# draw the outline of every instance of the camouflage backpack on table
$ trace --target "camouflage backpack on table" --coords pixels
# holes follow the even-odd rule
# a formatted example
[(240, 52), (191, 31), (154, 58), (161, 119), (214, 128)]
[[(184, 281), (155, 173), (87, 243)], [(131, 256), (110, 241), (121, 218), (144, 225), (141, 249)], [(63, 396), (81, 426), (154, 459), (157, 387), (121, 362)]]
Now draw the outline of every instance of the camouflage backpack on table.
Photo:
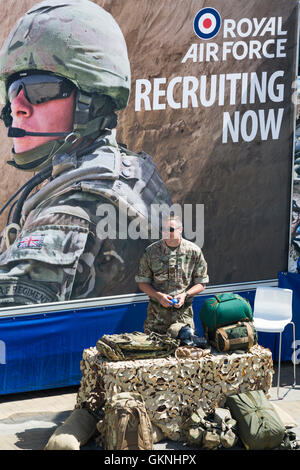
[(150, 450), (153, 448), (152, 425), (146, 410), (142, 396), (137, 393), (122, 392), (114, 395), (106, 403), (104, 411), (104, 419), (97, 424), (97, 428), (100, 434), (103, 446), (107, 450)]

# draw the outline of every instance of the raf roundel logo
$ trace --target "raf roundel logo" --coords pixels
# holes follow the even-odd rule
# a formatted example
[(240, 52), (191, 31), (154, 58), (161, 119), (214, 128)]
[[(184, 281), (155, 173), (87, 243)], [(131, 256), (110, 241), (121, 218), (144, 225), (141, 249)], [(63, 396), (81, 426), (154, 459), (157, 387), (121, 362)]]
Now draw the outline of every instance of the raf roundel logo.
[(197, 36), (201, 39), (207, 40), (212, 38), (216, 36), (220, 30), (221, 24), (221, 17), (218, 11), (213, 8), (208, 7), (200, 10), (195, 17), (194, 22), (194, 30)]

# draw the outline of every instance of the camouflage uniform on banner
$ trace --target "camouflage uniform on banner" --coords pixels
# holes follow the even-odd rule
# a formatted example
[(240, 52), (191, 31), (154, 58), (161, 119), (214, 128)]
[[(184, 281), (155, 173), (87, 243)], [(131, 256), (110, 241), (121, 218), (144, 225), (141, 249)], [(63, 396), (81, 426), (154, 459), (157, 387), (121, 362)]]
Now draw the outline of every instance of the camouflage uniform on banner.
[[(117, 124), (116, 111), (126, 107), (130, 91), (130, 68), (125, 40), (118, 26), (110, 14), (94, 3), (86, 0), (69, 0), (62, 2), (48, 0), (33, 6), (15, 26), (0, 52), (0, 89), (2, 98), (6, 104), (1, 117), (10, 129), (12, 124), (7, 88), (10, 77), (23, 72), (50, 72), (71, 82), (76, 88), (73, 132), (66, 138), (58, 138), (22, 153), (14, 153), (10, 164), (23, 171), (40, 171), (25, 188), (13, 212), (13, 216), (2, 236), (0, 262), (0, 306), (16, 305), (123, 294), (137, 291), (134, 279), (138, 259), (149, 242), (146, 238), (130, 239), (126, 233), (130, 223), (139, 224), (146, 232), (150, 222), (150, 209), (152, 204), (171, 204), (169, 194), (150, 156), (143, 152), (137, 154), (116, 143), (113, 130)], [(108, 223), (117, 230), (107, 238)], [(36, 182), (41, 184), (39, 190), (34, 193)]]
[[(170, 249), (167, 245), (164, 240), (160, 240), (147, 247), (140, 261), (138, 274), (135, 279), (137, 283), (149, 283), (156, 290), (169, 295), (173, 297), (184, 292), (192, 285), (199, 283), (209, 283), (209, 278), (207, 272), (207, 264), (200, 248), (195, 244), (183, 238), (182, 238), (179, 246), (175, 249)], [(151, 298), (148, 305), (147, 316), (144, 325), (144, 330), (147, 334), (150, 330), (164, 335), (172, 323), (184, 323), (194, 327), (193, 317), (192, 298), (187, 299), (183, 306), (179, 308), (173, 307), (164, 308), (159, 302)]]

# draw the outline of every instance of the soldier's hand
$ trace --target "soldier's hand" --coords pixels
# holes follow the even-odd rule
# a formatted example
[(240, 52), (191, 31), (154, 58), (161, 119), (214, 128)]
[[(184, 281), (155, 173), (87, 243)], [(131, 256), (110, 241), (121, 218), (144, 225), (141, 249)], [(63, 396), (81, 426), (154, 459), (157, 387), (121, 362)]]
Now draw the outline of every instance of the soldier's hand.
[(161, 305), (166, 308), (172, 306), (172, 302), (171, 301), (172, 297), (170, 295), (162, 293), (158, 293), (158, 299)]
[(186, 293), (181, 293), (183, 294), (179, 294), (174, 298), (178, 299), (178, 303), (173, 305), (175, 308), (179, 308), (182, 307), (185, 301), (186, 295)]

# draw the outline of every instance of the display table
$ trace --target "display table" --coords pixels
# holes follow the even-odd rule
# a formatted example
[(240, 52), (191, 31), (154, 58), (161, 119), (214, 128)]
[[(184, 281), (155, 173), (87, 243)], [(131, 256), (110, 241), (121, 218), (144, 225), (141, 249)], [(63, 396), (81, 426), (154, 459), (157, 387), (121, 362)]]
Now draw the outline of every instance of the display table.
[(212, 412), (215, 408), (224, 406), (226, 396), (251, 390), (262, 389), (267, 395), (271, 386), (273, 373), (273, 364), (271, 351), (256, 344), (246, 353), (210, 353), (198, 359), (184, 359), (171, 356), (165, 358), (110, 362), (102, 359), (96, 348), (84, 349), (81, 364), (82, 379), (77, 397), (76, 407), (86, 407), (93, 411), (99, 409), (112, 394), (120, 392), (139, 392), (143, 397), (147, 411), (152, 423), (159, 427), (165, 437), (176, 441), (181, 439), (180, 431), (185, 407), (197, 408), (202, 407), (207, 413)]

